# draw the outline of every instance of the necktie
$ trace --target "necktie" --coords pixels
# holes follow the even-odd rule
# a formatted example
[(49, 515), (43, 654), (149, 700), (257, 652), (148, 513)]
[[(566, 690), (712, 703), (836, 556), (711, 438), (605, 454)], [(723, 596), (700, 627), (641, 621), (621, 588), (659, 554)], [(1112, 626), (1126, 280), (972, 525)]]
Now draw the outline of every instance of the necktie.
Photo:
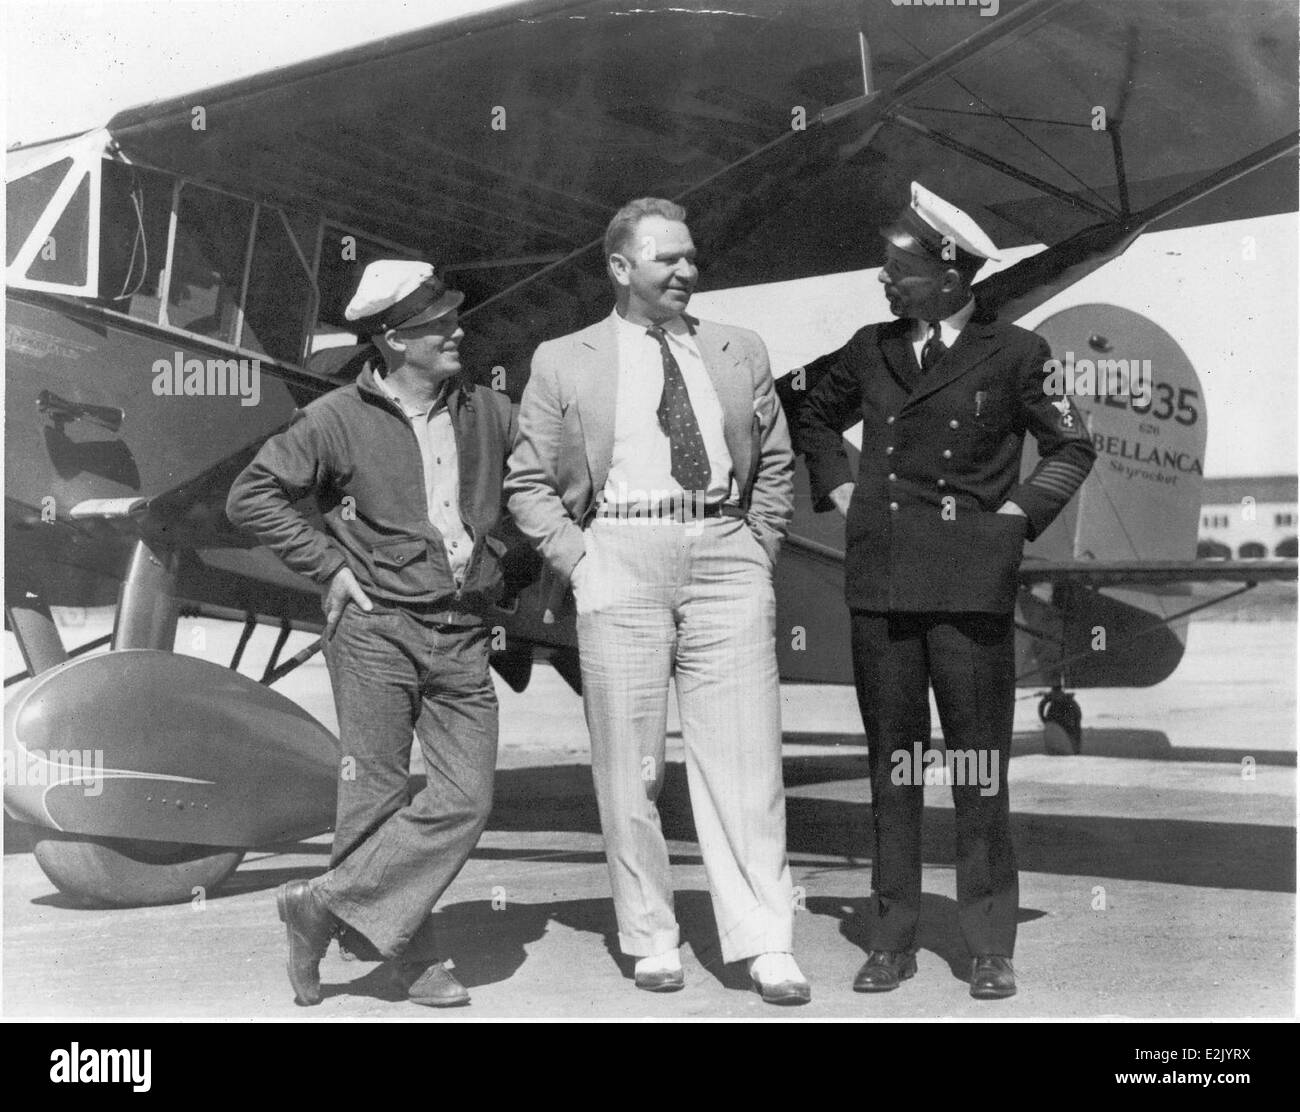
[(942, 357), (948, 349), (941, 339), (940, 325), (938, 321), (927, 324), (931, 331), (921, 351), (921, 367), (923, 372), (928, 372)]
[(658, 422), (670, 440), (671, 475), (688, 494), (697, 492), (702, 498), (709, 485), (711, 469), (703, 439), (681, 370), (668, 345), (663, 328), (653, 325), (646, 332), (660, 344), (664, 374), (664, 385), (657, 411)]

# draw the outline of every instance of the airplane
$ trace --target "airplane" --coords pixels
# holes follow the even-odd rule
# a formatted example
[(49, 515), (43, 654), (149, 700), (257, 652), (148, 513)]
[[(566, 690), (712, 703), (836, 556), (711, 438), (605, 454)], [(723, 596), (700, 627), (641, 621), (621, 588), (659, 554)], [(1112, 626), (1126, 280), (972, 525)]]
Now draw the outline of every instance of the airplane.
[[(429, 257), (466, 294), (464, 360), (482, 386), (520, 395), (534, 346), (609, 311), (598, 248), (607, 218), (634, 190), (684, 200), (703, 258), (702, 292), (865, 270), (883, 261), (876, 229), (918, 179), (969, 211), (1002, 246), (1050, 245), (978, 284), (981, 306), (1014, 321), (1124, 251), (1143, 231), (1296, 211), (1296, 13), (1286, 0), (1211, 6), (1189, 0), (1002, 0), (1001, 7), (870, 2), (735, 0), (724, 11), (698, 0), (619, 12), (593, 0), (530, 0), (115, 114), (103, 128), (7, 152), (5, 617), (25, 667), (5, 680), (6, 812), (34, 830), (36, 859), (58, 889), (82, 901), (117, 906), (179, 902), (220, 885), (247, 851), (331, 830), (338, 744), (326, 729), (272, 686), (319, 649), (319, 641), (282, 661), (291, 631), (320, 632), (319, 591), (230, 525), (223, 508), (231, 480), (299, 407), (350, 379), (363, 355), (341, 313), (364, 265), (378, 256)], [(1118, 307), (1078, 306), (1042, 324), (1054, 350), (1153, 359), (1156, 391), (1149, 406), (1103, 393), (1081, 398), (1101, 460), (1073, 505), (1026, 553), (1018, 611), (1020, 682), (1046, 691), (1039, 713), (1076, 752), (1082, 735), (1072, 688), (1158, 683), (1181, 656), (1176, 593), (1189, 582), (1294, 579), (1296, 561), (1194, 561), (1206, 417), (1195, 373), (1170, 336)], [(841, 528), (831, 515), (813, 517), (801, 464), (795, 525), (776, 573), (780, 669), (784, 682), (849, 683)], [(546, 574), (527, 551), (510, 549), (493, 667), (518, 692), (539, 659), (578, 689), (573, 621), (545, 621)], [(244, 623), (228, 665), (173, 652), (179, 615)], [(116, 606), (112, 634), (66, 647), (50, 607)], [(238, 671), (258, 623), (277, 627), (275, 645), (259, 679)], [(793, 411), (792, 368), (779, 368), (778, 391)]]

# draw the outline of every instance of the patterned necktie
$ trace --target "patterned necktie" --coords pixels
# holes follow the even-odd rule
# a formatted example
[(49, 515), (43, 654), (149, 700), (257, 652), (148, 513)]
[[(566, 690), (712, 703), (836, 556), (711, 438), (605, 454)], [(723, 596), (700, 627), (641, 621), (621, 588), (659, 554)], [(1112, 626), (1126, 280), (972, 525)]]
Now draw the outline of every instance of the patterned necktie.
[(921, 368), (923, 372), (928, 372), (943, 356), (948, 350), (941, 338), (940, 325), (938, 321), (927, 324), (931, 331), (921, 351)]
[(688, 494), (697, 492), (701, 498), (709, 487), (711, 468), (704, 442), (681, 370), (668, 345), (664, 331), (660, 326), (652, 326), (646, 332), (660, 344), (664, 374), (664, 385), (657, 411), (660, 426), (670, 440), (671, 475)]

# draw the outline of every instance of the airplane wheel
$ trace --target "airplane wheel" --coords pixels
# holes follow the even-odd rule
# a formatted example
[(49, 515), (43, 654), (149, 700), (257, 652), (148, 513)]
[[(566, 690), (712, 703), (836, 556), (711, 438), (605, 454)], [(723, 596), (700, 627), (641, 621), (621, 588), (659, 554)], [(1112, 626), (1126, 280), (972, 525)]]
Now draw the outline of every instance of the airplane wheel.
[(61, 892), (91, 906), (151, 906), (191, 901), (197, 887), (207, 896), (235, 870), (245, 853), (240, 849), (167, 843), (138, 839), (108, 838), (41, 830), (33, 852), (42, 870)]
[(1056, 737), (1063, 734), (1070, 753), (1077, 755), (1082, 751), (1082, 711), (1075, 697), (1058, 689), (1043, 696), (1038, 707), (1038, 714), (1046, 729), (1048, 751), (1056, 753), (1064, 752), (1066, 748), (1055, 743)]

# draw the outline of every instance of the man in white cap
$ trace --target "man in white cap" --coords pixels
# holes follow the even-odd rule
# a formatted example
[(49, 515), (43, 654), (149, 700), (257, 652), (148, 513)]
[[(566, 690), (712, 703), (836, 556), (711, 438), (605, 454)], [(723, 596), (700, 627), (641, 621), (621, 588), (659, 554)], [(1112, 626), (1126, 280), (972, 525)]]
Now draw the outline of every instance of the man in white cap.
[[(1017, 871), (1010, 830), (1007, 766), (1011, 748), (1015, 684), (1013, 619), (1023, 541), (1041, 535), (1085, 479), (1096, 455), (1077, 408), (1044, 392), (1048, 345), (1034, 333), (978, 315), (970, 283), (981, 266), (998, 255), (992, 241), (967, 214), (914, 183), (911, 202), (885, 235), (887, 259), (879, 277), (897, 321), (862, 328), (842, 348), (807, 365), (807, 397), (795, 407), (794, 444), (806, 457), (816, 510), (836, 509), (847, 519), (845, 576), (856, 686), (868, 742), (874, 843), (871, 893), (867, 912), (868, 956), (853, 985), (860, 992), (889, 991), (914, 974), (922, 875), (923, 753), (930, 745), (929, 687), (933, 686), (954, 783), (958, 920), (972, 957), (970, 993), (977, 998), (1002, 998), (1017, 991), (1012, 963), (1018, 903)], [(849, 468), (842, 433), (862, 420), (862, 448), (856, 484)], [(1040, 461), (1028, 478), (1019, 479), (1025, 433), (1036, 438)]]
[[(289, 978), (301, 1004), (320, 1002), (319, 963), (335, 932), (353, 953), (397, 961), (411, 1000), (434, 1007), (468, 1003), (468, 993), (438, 960), (429, 912), (473, 850), (490, 814), (498, 735), (497, 704), (488, 664), (490, 635), (483, 616), (501, 589), (503, 543), (491, 535), (501, 516), (504, 465), (515, 430), (507, 396), (472, 384), (461, 372), (458, 310), (464, 294), (447, 288), (428, 263), (383, 259), (367, 265), (345, 316), (377, 351), (352, 384), (327, 394), (300, 411), (287, 429), (268, 440), (231, 488), (226, 511), (233, 522), (249, 530), (290, 567), (327, 587), (325, 650), (339, 722), (341, 754), (337, 815), (330, 870), (318, 878), (281, 885), (276, 901), (289, 938)], [(421, 742), (427, 785), (408, 801), (407, 782), (413, 729)], [(293, 507), (313, 495), (325, 520), (322, 532)]]

